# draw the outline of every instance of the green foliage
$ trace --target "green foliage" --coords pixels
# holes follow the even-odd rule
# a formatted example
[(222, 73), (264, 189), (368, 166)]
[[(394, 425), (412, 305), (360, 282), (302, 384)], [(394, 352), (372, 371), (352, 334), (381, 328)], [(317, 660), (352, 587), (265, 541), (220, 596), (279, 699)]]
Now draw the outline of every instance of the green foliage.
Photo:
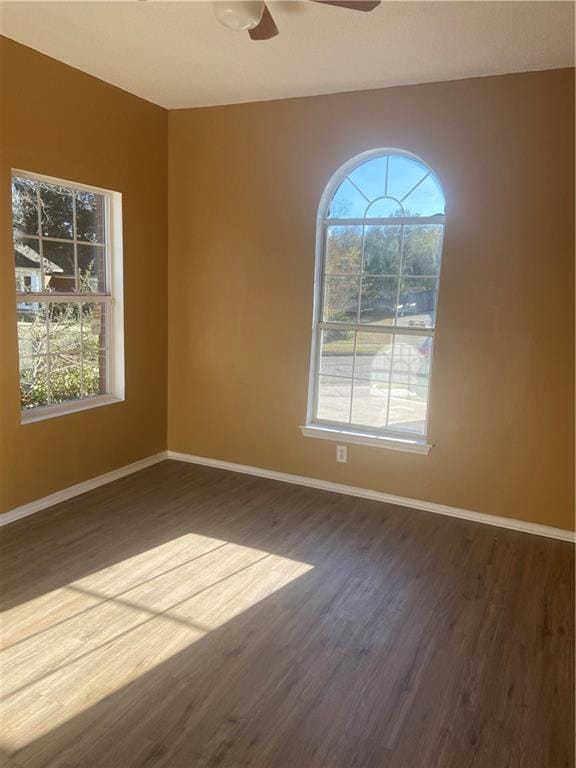
[(428, 225), (409, 225), (405, 227), (403, 259), (403, 275), (427, 275), (434, 276), (439, 274), (439, 262), (442, 244), (443, 226), (434, 224)]
[[(22, 408), (31, 408), (76, 399), (101, 393), (103, 386), (103, 362), (101, 348), (104, 344), (104, 329), (101, 305), (94, 304), (81, 304), (73, 302), (61, 302), (47, 305), (28, 304), (26, 310), (21, 310), (18, 325), (19, 339), (22, 352), (20, 378)], [(45, 354), (49, 348), (50, 355)]]
[[(443, 226), (438, 224), (392, 225), (370, 225), (368, 219), (364, 229), (359, 225), (329, 227), (326, 256), (327, 289), (324, 308), (324, 319), (328, 321), (355, 322), (359, 300), (361, 304), (361, 316), (365, 321), (378, 322), (394, 317), (397, 300), (404, 307), (409, 303), (415, 306), (412, 312), (431, 311), (434, 305), (433, 294), (436, 288), (436, 280), (439, 270)], [(359, 276), (362, 271), (363, 275), (361, 288)]]
[(400, 268), (400, 260), (402, 228), (398, 226), (367, 226), (365, 231), (364, 254), (365, 261), (364, 270), (367, 274), (376, 275), (397, 275)]
[[(59, 403), (80, 398), (81, 385), (80, 366), (64, 366), (50, 372), (50, 403)], [(48, 404), (48, 381), (45, 369), (42, 365), (39, 371), (26, 370), (22, 372), (20, 381), (21, 387), (21, 408), (32, 408)], [(85, 396), (91, 396), (99, 393), (99, 364), (92, 359), (88, 365), (84, 365), (82, 381), (84, 388)]]

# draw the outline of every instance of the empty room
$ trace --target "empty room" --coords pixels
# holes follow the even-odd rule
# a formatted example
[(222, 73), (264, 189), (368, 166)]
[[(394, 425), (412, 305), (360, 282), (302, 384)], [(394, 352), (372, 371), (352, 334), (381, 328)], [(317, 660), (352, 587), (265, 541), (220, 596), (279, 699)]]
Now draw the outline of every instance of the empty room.
[(562, 1), (310, 0), (2, 0), (0, 9), (0, 768), (575, 768), (574, 561), (575, 3)]

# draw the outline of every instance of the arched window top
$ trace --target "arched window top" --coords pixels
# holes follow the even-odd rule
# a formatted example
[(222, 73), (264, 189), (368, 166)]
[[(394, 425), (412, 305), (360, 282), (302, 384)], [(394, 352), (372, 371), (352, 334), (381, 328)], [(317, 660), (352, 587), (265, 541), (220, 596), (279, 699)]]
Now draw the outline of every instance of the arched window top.
[(396, 150), (380, 150), (357, 157), (345, 165), (336, 175), (327, 192), (334, 192), (325, 200), (323, 217), (331, 219), (368, 219), (430, 217), (443, 216), (445, 212), (445, 201), (441, 185), (433, 171), (422, 161), (413, 155)]

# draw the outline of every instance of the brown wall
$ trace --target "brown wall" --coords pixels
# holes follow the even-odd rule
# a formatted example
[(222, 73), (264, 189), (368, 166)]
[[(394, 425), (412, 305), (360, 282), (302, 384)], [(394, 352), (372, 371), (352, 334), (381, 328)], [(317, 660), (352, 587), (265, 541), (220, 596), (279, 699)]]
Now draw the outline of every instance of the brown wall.
[[(0, 186), (0, 511), (4, 511), (160, 451), (166, 448), (166, 367), (167, 117), (166, 111), (10, 40), (0, 37), (0, 116), (2, 159)], [(18, 168), (115, 190), (123, 193), (125, 313), (126, 402), (25, 425), (20, 424), (14, 271), (11, 237), (10, 168)]]
[[(169, 353), (168, 446), (173, 450), (232, 461), (564, 528), (573, 527), (573, 286), (574, 230), (573, 71), (561, 70), (327, 96), (171, 112), (169, 116)], [(351, 445), (348, 465), (335, 464), (335, 444), (301, 436), (298, 427), (305, 421), (311, 323), (316, 210), (324, 185), (340, 164), (357, 153), (374, 147), (398, 147), (419, 155), (435, 169), (444, 185), (448, 211), (430, 411), (430, 437), (435, 446), (428, 457)]]
[[(0, 200), (0, 512), (165, 449), (166, 445), (166, 348), (169, 323), (168, 446), (174, 450), (294, 473), (565, 528), (573, 528), (573, 282), (574, 228), (573, 71), (563, 70), (170, 113), (12, 41), (0, 38), (0, 117), (2, 158)], [(400, 147), (420, 155), (436, 170), (446, 189), (448, 212), (430, 415), (430, 437), (435, 446), (428, 457), (350, 445), (348, 465), (335, 464), (335, 444), (302, 437), (298, 428), (305, 420), (309, 355), (316, 209), (324, 185), (343, 161), (373, 147)], [(13, 267), (10, 224), (10, 170), (13, 166), (123, 192), (127, 400), (123, 403), (26, 425), (20, 425)], [(166, 295), (167, 167), (169, 174), (169, 309)]]

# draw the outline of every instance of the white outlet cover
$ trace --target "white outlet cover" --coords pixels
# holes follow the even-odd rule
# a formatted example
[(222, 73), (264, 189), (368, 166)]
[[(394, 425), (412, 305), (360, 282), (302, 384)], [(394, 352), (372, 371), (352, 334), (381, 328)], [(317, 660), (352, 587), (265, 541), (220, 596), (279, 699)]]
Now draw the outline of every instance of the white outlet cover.
[(347, 463), (347, 446), (342, 446), (338, 445), (336, 449), (336, 461), (339, 463)]

